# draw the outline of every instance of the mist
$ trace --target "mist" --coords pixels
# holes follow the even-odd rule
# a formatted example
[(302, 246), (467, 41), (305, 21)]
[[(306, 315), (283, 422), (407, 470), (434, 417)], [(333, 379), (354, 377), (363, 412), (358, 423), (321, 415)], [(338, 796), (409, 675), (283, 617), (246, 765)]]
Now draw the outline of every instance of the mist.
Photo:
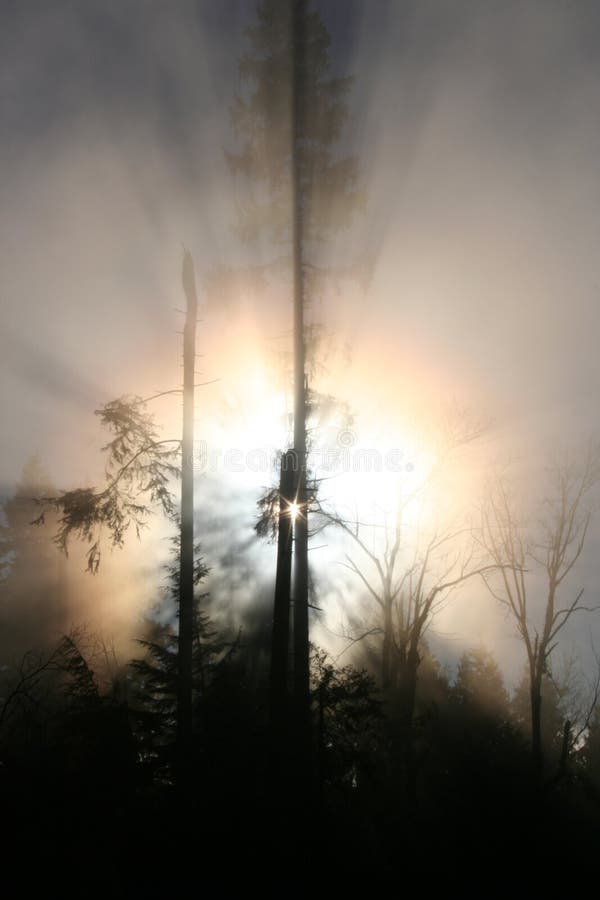
[[(566, 608), (578, 596), (578, 615), (567, 614), (552, 659), (570, 717), (584, 721), (573, 756), (592, 733), (582, 711), (597, 685), (600, 619), (596, 609), (600, 528), (595, 462), (600, 366), (596, 345), (600, 324), (598, 244), (600, 212), (600, 9), (594, 2), (549, 0), (313, 0), (330, 40), (328, 66), (332, 79), (349, 77), (339, 133), (314, 167), (305, 216), (325, 221), (321, 235), (307, 235), (304, 316), (308, 460), (311, 480), (307, 599), (311, 646), (336, 666), (355, 666), (376, 680), (386, 710), (384, 591), (410, 597), (421, 565), (423, 594), (447, 583), (419, 638), (425, 696), (443, 706), (438, 680), (446, 678), (454, 703), (476, 667), (498, 665), (495, 709), (517, 704), (529, 663), (522, 625), (502, 590), (503, 564), (482, 524), (502, 484), (514, 540), (546, 557), (550, 517), (582, 486), (572, 546), (582, 545), (564, 580)], [(198, 290), (193, 459), (193, 535), (204, 564), (201, 607), (228, 647), (241, 648), (257, 692), (271, 659), (279, 528), (259, 524), (265, 497), (279, 490), (280, 454), (295, 445), (298, 408), (294, 393), (294, 271), (286, 243), (294, 231), (266, 234), (259, 212), (280, 190), (288, 219), (296, 188), (259, 179), (278, 165), (277, 120), (249, 179), (235, 160), (249, 141), (238, 99), (248, 97), (249, 28), (256, 28), (256, 0), (31, 2), (5, 2), (0, 11), (0, 535), (0, 665), (16, 666), (27, 650), (50, 646), (77, 627), (113, 646), (120, 668), (149, 649), (138, 643), (160, 626), (178, 631), (178, 603), (167, 573), (179, 531), (179, 480), (169, 481), (177, 509), (170, 519), (155, 505), (137, 536), (133, 524), (113, 547), (106, 527), (97, 574), (86, 571), (87, 541), (73, 532), (65, 555), (56, 544), (60, 503), (40, 526), (30, 525), (44, 507), (34, 501), (86, 488), (99, 495), (107, 483), (107, 433), (96, 413), (117, 397), (142, 398), (162, 440), (180, 441), (186, 292), (182, 288), (182, 255), (190, 252)], [(356, 209), (336, 228), (337, 198), (319, 179), (319, 169), (342, 160), (356, 166)], [(512, 573), (527, 572), (532, 633), (542, 627), (548, 585), (532, 551), (526, 563), (511, 558)], [(280, 101), (275, 78), (264, 106)], [(285, 128), (293, 128), (295, 106), (289, 101)], [(557, 473), (570, 471), (567, 489)]]

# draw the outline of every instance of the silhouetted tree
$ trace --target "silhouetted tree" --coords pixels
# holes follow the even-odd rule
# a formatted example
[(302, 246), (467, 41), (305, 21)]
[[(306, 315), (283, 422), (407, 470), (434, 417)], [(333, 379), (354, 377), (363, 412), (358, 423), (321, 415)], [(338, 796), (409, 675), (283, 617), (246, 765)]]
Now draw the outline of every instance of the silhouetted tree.
[(26, 653), (17, 668), (7, 668), (3, 673), (3, 696), (0, 705), (0, 761), (16, 779), (26, 778), (34, 771), (47, 780), (44, 790), (70, 790), (71, 781), (78, 791), (119, 793), (134, 787), (135, 753), (126, 706), (115, 695), (103, 695), (92, 667), (92, 658), (95, 644), (94, 637), (79, 627), (64, 635), (51, 650)]
[[(183, 258), (182, 281), (187, 304), (184, 332), (184, 384), (181, 390), (167, 391), (160, 394), (183, 394), (182, 439), (159, 439), (154, 417), (147, 411), (147, 401), (139, 397), (122, 397), (108, 403), (95, 412), (113, 437), (103, 449), (107, 453), (106, 486), (102, 489), (80, 488), (52, 496), (37, 497), (44, 509), (36, 523), (44, 525), (47, 507), (58, 512), (58, 528), (55, 541), (66, 554), (70, 538), (79, 538), (88, 544), (87, 567), (92, 574), (97, 572), (101, 557), (101, 536), (106, 535), (113, 546), (122, 547), (127, 532), (132, 526), (139, 535), (153, 506), (158, 506), (178, 526), (180, 546), (179, 613), (178, 649), (177, 659), (179, 676), (178, 709), (178, 743), (182, 785), (189, 780), (192, 731), (192, 666), (194, 614), (193, 584), (194, 442), (195, 343), (197, 306), (195, 275), (191, 254), (185, 249)], [(181, 476), (181, 500), (178, 508), (171, 491), (171, 482)], [(180, 451), (180, 466), (175, 460)]]
[(316, 718), (316, 737), (318, 770), (321, 789), (362, 789), (362, 777), (369, 778), (370, 772), (376, 765), (376, 758), (382, 750), (382, 709), (375, 682), (367, 672), (350, 666), (340, 668), (332, 663), (324, 651), (318, 649), (313, 652), (311, 663), (313, 714)]
[[(174, 772), (178, 710), (179, 630), (170, 615), (166, 623), (154, 618), (147, 621), (147, 635), (137, 641), (144, 652), (142, 657), (133, 660), (130, 665), (135, 674), (134, 705), (142, 757), (145, 765), (159, 781), (168, 783), (174, 780)], [(218, 636), (201, 604), (205, 601), (208, 595), (199, 588), (208, 571), (201, 559), (198, 545), (194, 551), (194, 605), (192, 659), (192, 733), (196, 752), (206, 744), (208, 727), (205, 711), (208, 694), (212, 686), (218, 669), (228, 664), (237, 646), (237, 641), (225, 641)], [(181, 568), (178, 551), (175, 563), (167, 567), (169, 587), (167, 599), (167, 614), (172, 602), (178, 611)], [(164, 618), (164, 611), (156, 610)]]
[[(464, 541), (466, 529), (456, 522), (452, 528), (433, 523), (434, 533), (427, 539), (420, 537), (415, 541), (413, 534), (422, 530), (407, 526), (407, 518), (415, 504), (425, 504), (429, 493), (440, 490), (438, 479), (450, 462), (454, 451), (477, 440), (486, 427), (462, 410), (454, 409), (444, 421), (436, 462), (424, 480), (406, 491), (399, 477), (383, 522), (367, 522), (358, 514), (352, 519), (343, 517), (339, 511), (316, 499), (313, 504), (324, 528), (331, 525), (340, 529), (356, 552), (346, 553), (343, 565), (355, 575), (366, 592), (366, 598), (375, 608), (375, 615), (362, 635), (354, 635), (353, 640), (376, 636), (381, 639), (379, 664), (381, 683), (384, 690), (397, 688), (401, 667), (405, 674), (418, 668), (418, 648), (433, 615), (448, 592), (481, 570), (473, 556), (471, 537)], [(423, 597), (423, 588), (445, 570), (447, 575)]]
[(379, 662), (387, 708), (394, 720), (396, 737), (404, 763), (405, 779), (410, 801), (415, 803), (418, 762), (415, 752), (415, 717), (420, 666), (427, 653), (425, 637), (436, 615), (455, 589), (474, 577), (491, 569), (474, 560), (473, 551), (464, 545), (462, 529), (441, 531), (426, 539), (423, 546), (401, 547), (399, 523), (393, 531), (391, 540), (386, 533), (382, 550), (374, 550), (362, 536), (362, 526), (357, 522), (353, 528), (343, 521), (337, 521), (343, 530), (350, 535), (363, 556), (359, 562), (357, 556), (346, 555), (347, 565), (367, 590), (367, 597), (375, 603), (375, 622), (360, 633), (351, 635), (351, 643), (366, 640), (372, 636), (383, 637)]
[(464, 652), (459, 661), (457, 675), (453, 688), (453, 695), (459, 705), (465, 710), (470, 709), (501, 721), (507, 721), (509, 717), (509, 698), (504, 685), (502, 674), (496, 661), (490, 652), (483, 647), (479, 647)]
[(590, 720), (583, 750), (586, 774), (594, 786), (600, 799), (600, 710), (596, 708)]
[[(485, 572), (481, 572), (491, 594), (507, 609), (522, 641), (527, 656), (533, 767), (536, 778), (541, 779), (543, 767), (543, 726), (542, 719), (544, 678), (550, 673), (550, 657), (557, 644), (561, 631), (575, 613), (596, 608), (582, 605), (583, 588), (570, 595), (564, 581), (574, 568), (582, 553), (591, 517), (590, 496), (599, 478), (599, 458), (596, 450), (590, 449), (579, 463), (567, 460), (554, 466), (551, 471), (551, 492), (543, 503), (541, 523), (537, 531), (529, 528), (506, 481), (500, 478), (492, 490), (482, 517), (482, 541), (500, 574), (493, 582)], [(541, 580), (543, 587), (538, 588), (533, 579)]]
[(477, 833), (481, 830), (489, 841), (494, 833), (500, 834), (514, 822), (516, 809), (522, 810), (527, 802), (527, 768), (529, 757), (525, 741), (512, 720), (509, 699), (501, 672), (492, 654), (480, 646), (466, 651), (461, 655), (455, 680), (447, 686), (446, 696), (436, 709), (436, 717), (431, 717), (426, 734), (427, 742), (420, 769), (421, 803), (437, 811), (428, 813), (435, 817), (443, 809), (457, 825), (457, 841), (478, 842)]
[[(131, 665), (135, 673), (134, 701), (135, 707), (136, 731), (140, 741), (140, 751), (145, 765), (159, 782), (171, 783), (174, 779), (177, 716), (178, 630), (172, 623), (162, 624), (149, 622), (147, 637), (137, 640), (144, 653), (142, 658), (133, 660)], [(213, 680), (215, 667), (231, 650), (231, 646), (219, 638), (206, 613), (199, 609), (196, 600), (193, 640), (192, 697), (193, 735), (195, 750), (199, 749), (207, 739), (207, 735), (204, 705)]]
[(456, 679), (449, 692), (447, 714), (457, 738), (457, 745), (454, 751), (456, 761), (461, 756), (461, 766), (467, 758), (471, 766), (478, 768), (479, 777), (494, 778), (494, 766), (498, 765), (506, 750), (517, 745), (514, 736), (516, 730), (511, 719), (511, 705), (502, 674), (496, 661), (490, 652), (482, 647), (464, 651), (459, 661)]
[(180, 570), (178, 600), (179, 627), (178, 632), (178, 693), (177, 718), (180, 779), (184, 792), (190, 779), (193, 723), (193, 669), (194, 619), (194, 417), (197, 301), (195, 275), (193, 261), (189, 251), (184, 251), (182, 279), (186, 302), (186, 313), (183, 340), (183, 368), (184, 372), (181, 456), (181, 490), (179, 530)]
[[(545, 762), (549, 768), (556, 768), (560, 757), (562, 737), (566, 712), (563, 703), (564, 697), (555, 680), (544, 673), (539, 687), (541, 705), (544, 712), (540, 719), (540, 741), (544, 751)], [(530, 672), (528, 667), (522, 675), (511, 699), (511, 712), (513, 720), (528, 741), (533, 741), (532, 729), (531, 690)]]
[[(255, 189), (240, 212), (239, 229), (244, 240), (267, 236), (275, 246), (283, 244), (292, 250), (285, 262), (292, 272), (294, 339), (294, 407), (293, 448), (296, 456), (297, 476), (294, 494), (298, 509), (294, 521), (294, 690), (299, 721), (308, 724), (309, 688), (308, 569), (307, 404), (306, 339), (305, 308), (326, 274), (314, 249), (339, 228), (347, 225), (359, 202), (355, 160), (335, 154), (346, 115), (346, 98), (351, 79), (331, 77), (329, 51), (330, 37), (318, 13), (307, 0), (263, 0), (258, 5), (256, 22), (245, 30), (251, 50), (240, 60), (240, 73), (247, 88), (236, 100), (232, 108), (232, 122), (241, 149), (227, 154), (233, 172), (243, 175)], [(287, 634), (284, 628), (276, 629), (277, 636), (287, 641)]]
[(57, 511), (58, 525), (55, 541), (59, 548), (67, 554), (70, 539), (79, 539), (87, 544), (87, 568), (90, 573), (97, 573), (100, 564), (103, 536), (115, 547), (123, 547), (126, 533), (133, 527), (138, 537), (145, 526), (153, 505), (157, 504), (169, 518), (173, 519), (176, 509), (170, 489), (171, 480), (179, 476), (180, 471), (174, 460), (178, 450), (172, 448), (179, 440), (159, 439), (158, 430), (153, 417), (147, 410), (146, 401), (139, 397), (123, 396), (106, 404), (96, 411), (103, 426), (111, 432), (111, 439), (102, 449), (107, 454), (106, 469), (106, 486), (101, 489), (90, 487), (61, 492), (57, 495), (36, 498), (43, 509), (35, 524), (45, 524), (48, 507)]

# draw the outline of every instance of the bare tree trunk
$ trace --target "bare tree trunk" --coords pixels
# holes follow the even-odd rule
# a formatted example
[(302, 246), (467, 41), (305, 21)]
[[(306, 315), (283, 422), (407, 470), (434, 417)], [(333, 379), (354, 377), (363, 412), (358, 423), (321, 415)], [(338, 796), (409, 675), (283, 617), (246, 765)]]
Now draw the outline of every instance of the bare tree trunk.
[(317, 770), (316, 777), (318, 792), (319, 809), (322, 809), (324, 798), (325, 774), (325, 685), (323, 681), (319, 686), (318, 697), (318, 715), (317, 738)]
[(197, 300), (193, 259), (187, 250), (183, 262), (183, 285), (187, 303), (184, 331), (184, 352), (183, 417), (181, 463), (180, 573), (178, 655), (177, 736), (178, 782), (183, 788), (189, 783), (191, 771), (192, 718), (193, 605), (194, 601), (193, 575), (194, 559), (194, 474), (193, 470), (194, 430), (195, 341), (196, 335)]
[(270, 684), (270, 711), (273, 740), (275, 751), (280, 746), (287, 722), (288, 704), (288, 693), (287, 684), (289, 661), (290, 604), (292, 548), (292, 517), (290, 513), (290, 505), (294, 497), (294, 483), (295, 479), (294, 464), (295, 454), (289, 451), (282, 456), (281, 463), (277, 563), (274, 605), (271, 657)]
[(563, 779), (567, 775), (568, 771), (569, 756), (571, 747), (571, 736), (572, 724), (570, 720), (566, 719), (564, 724), (559, 765), (556, 777), (556, 781)]
[[(561, 597), (561, 585), (581, 557), (591, 519), (591, 510), (587, 508), (590, 493), (595, 489), (600, 478), (600, 456), (598, 446), (590, 446), (580, 463), (568, 458), (552, 468), (553, 482), (550, 495), (544, 498), (543, 508), (548, 517), (541, 524), (541, 536), (534, 541), (523, 535), (523, 527), (514, 492), (508, 491), (503, 479), (489, 497), (489, 511), (484, 513), (483, 526), (484, 539), (492, 560), (502, 574), (503, 590), (500, 594), (490, 588), (493, 595), (508, 609), (516, 624), (527, 652), (530, 696), (532, 772), (537, 785), (541, 784), (545, 764), (542, 731), (542, 693), (543, 677), (559, 635), (571, 617), (581, 611), (592, 609), (581, 604), (583, 588), (567, 603)], [(544, 626), (540, 634), (530, 619), (529, 613), (527, 573), (532, 565), (539, 567), (547, 585)]]
[(404, 764), (406, 796), (407, 802), (412, 809), (416, 806), (417, 765), (414, 750), (414, 741), (413, 724), (415, 711), (418, 670), (420, 658), (417, 648), (409, 647), (405, 655), (400, 675), (400, 739), (401, 745), (400, 750)]
[[(295, 531), (294, 611), (294, 691), (300, 726), (303, 730), (309, 726), (309, 636), (308, 605), (308, 537), (306, 517), (304, 510), (296, 516)], [(299, 480), (301, 485), (305, 483), (304, 473), (299, 472)], [(303, 502), (302, 486), (299, 490), (299, 503)]]
[(408, 656), (407, 665), (406, 684), (403, 691), (404, 699), (404, 719), (412, 726), (415, 711), (416, 699), (417, 675), (420, 659), (417, 652), (410, 649)]
[(543, 767), (543, 755), (541, 721), (542, 709), (541, 675), (536, 675), (531, 679), (530, 694), (531, 720), (532, 760), (534, 776), (538, 781), (541, 779)]
[(294, 317), (294, 447), (297, 463), (297, 501), (300, 505), (300, 511), (296, 518), (294, 528), (295, 554), (294, 577), (294, 693), (297, 716), (299, 751), (306, 754), (306, 765), (309, 765), (310, 740), (309, 645), (308, 600), (308, 521), (306, 505), (306, 388), (305, 362), (303, 248), (303, 187), (301, 183), (300, 155), (303, 126), (305, 47), (305, 25), (306, 7), (305, 0), (292, 0), (292, 52), (293, 56), (292, 111), (292, 217)]
[(391, 598), (384, 597), (383, 639), (382, 648), (381, 673), (383, 691), (393, 687), (394, 677), (393, 679), (394, 662), (393, 658), (394, 654), (394, 647), (393, 624)]

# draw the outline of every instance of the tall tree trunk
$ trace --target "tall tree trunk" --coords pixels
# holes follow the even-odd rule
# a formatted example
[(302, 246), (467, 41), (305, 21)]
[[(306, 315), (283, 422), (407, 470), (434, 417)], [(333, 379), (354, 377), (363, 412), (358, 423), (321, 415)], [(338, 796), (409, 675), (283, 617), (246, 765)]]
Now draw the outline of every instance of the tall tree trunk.
[(572, 732), (571, 734), (572, 725), (570, 720), (566, 718), (563, 728), (563, 733), (561, 745), (561, 751), (558, 769), (555, 780), (558, 781), (564, 778), (568, 772), (569, 756), (571, 748), (571, 742)]
[(288, 693), (287, 684), (289, 661), (289, 646), (291, 586), (292, 540), (293, 523), (289, 505), (294, 501), (295, 465), (295, 455), (291, 450), (282, 455), (281, 463), (276, 580), (275, 589), (271, 652), (270, 687), (270, 713), (274, 750), (278, 752), (286, 730), (288, 715)]
[(535, 674), (532, 678), (530, 688), (531, 724), (532, 754), (532, 760), (534, 776), (537, 781), (541, 780), (543, 765), (543, 755), (541, 726), (542, 706), (542, 680), (541, 675)]
[(306, 505), (306, 400), (303, 251), (303, 186), (301, 182), (301, 163), (300, 158), (304, 119), (305, 22), (306, 12), (306, 0), (292, 0), (292, 174), (292, 216), (294, 335), (294, 447), (297, 463), (297, 501), (300, 505), (300, 511), (296, 518), (294, 528), (295, 553), (294, 570), (294, 691), (299, 733), (298, 738), (301, 747), (308, 750), (310, 743), (309, 643), (308, 602), (308, 519)]
[(187, 303), (184, 331), (183, 365), (184, 371), (183, 396), (183, 415), (181, 461), (180, 573), (178, 653), (177, 736), (178, 783), (185, 787), (189, 782), (191, 770), (192, 719), (192, 677), (194, 588), (193, 583), (194, 551), (194, 482), (193, 478), (195, 350), (197, 307), (197, 299), (193, 261), (190, 252), (184, 252), (182, 280)]
[(418, 648), (408, 646), (401, 671), (400, 696), (400, 750), (404, 764), (406, 795), (408, 806), (413, 809), (416, 805), (417, 761), (415, 755), (413, 725), (415, 711), (418, 670), (420, 659)]
[(382, 686), (385, 692), (393, 687), (393, 654), (394, 650), (393, 643), (393, 630), (392, 603), (390, 597), (384, 597), (383, 635), (381, 667)]

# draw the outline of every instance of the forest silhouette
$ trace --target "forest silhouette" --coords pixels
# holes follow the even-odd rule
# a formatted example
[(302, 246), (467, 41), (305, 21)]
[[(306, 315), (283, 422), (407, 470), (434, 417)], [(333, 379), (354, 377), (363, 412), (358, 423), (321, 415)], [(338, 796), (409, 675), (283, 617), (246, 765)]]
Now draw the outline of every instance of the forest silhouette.
[[(358, 156), (344, 149), (356, 73), (339, 73), (320, 4), (309, 0), (259, 0), (245, 36), (237, 96), (231, 98), (231, 143), (224, 153), (238, 201), (234, 230), (244, 253), (202, 272), (186, 247), (182, 257), (183, 386), (142, 397), (133, 383), (93, 412), (107, 439), (98, 449), (105, 463), (104, 482), (62, 490), (53, 484), (39, 455), (30, 457), (0, 519), (0, 779), (6, 860), (31, 859), (16, 875), (23, 889), (37, 872), (66, 895), (107, 891), (131, 894), (216, 890), (227, 896), (243, 888), (303, 897), (321, 890), (386, 889), (394, 896), (428, 887), (475, 892), (574, 883), (593, 862), (600, 826), (600, 662), (583, 674), (564, 637), (574, 619), (592, 619), (598, 607), (583, 589), (582, 559), (589, 542), (600, 482), (600, 447), (594, 442), (548, 459), (535, 501), (509, 467), (489, 467), (478, 504), (448, 502), (461, 454), (477, 451), (491, 433), (489, 421), (454, 405), (437, 427), (435, 459), (419, 482), (407, 465), (388, 491), (386, 513), (376, 522), (329, 490), (330, 475), (313, 463), (328, 434), (337, 435), (336, 452), (354, 438), (352, 404), (324, 388), (319, 376), (331, 363), (335, 338), (318, 316), (322, 299), (351, 290), (369, 296), (372, 262), (368, 252), (328, 253), (341, 232), (370, 227)], [(275, 295), (289, 322), (280, 368), (288, 401), (276, 474), (253, 501), (254, 543), (262, 542), (271, 567), (265, 575), (204, 498), (205, 476), (193, 467), (206, 378), (198, 373), (196, 334), (203, 328), (199, 297), (221, 304), (242, 283), (250, 297)], [(160, 591), (116, 643), (93, 611), (99, 580), (111, 549), (123, 554), (158, 520), (171, 542)], [(474, 632), (454, 667), (443, 658), (443, 641), (435, 637), (436, 618), (462, 594), (499, 609), (518, 646), (522, 670), (508, 679), (495, 652)], [(330, 647), (320, 641), (321, 602), (334, 592), (340, 597), (345, 619)], [(339, 541), (342, 577), (312, 562), (322, 540)], [(222, 572), (258, 595), (241, 610), (226, 578), (218, 600), (211, 595)], [(167, 397), (177, 406), (176, 431), (161, 430), (153, 402)], [(119, 575), (108, 586), (119, 604)], [(73, 558), (86, 575), (72, 577)]]

